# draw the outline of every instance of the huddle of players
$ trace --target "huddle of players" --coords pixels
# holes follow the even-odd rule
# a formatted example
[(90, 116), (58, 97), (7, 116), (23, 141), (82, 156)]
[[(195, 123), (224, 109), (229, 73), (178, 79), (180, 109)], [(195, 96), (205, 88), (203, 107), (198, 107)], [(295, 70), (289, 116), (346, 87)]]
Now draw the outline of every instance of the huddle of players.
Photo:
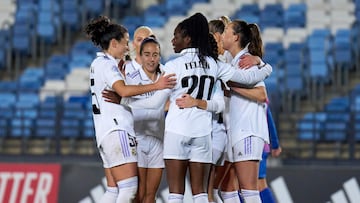
[[(169, 191), (168, 202), (183, 202), (186, 174), (189, 169), (192, 194), (194, 203), (207, 202), (240, 202), (242, 198), (246, 203), (261, 202), (257, 184), (259, 165), (264, 147), (270, 141), (267, 120), (266, 89), (263, 81), (271, 72), (271, 66), (262, 61), (262, 44), (258, 27), (239, 20), (225, 22), (226, 18), (208, 22), (202, 14), (197, 13), (178, 24), (174, 32), (173, 44), (175, 53), (180, 53), (179, 57), (168, 62), (164, 66), (160, 64), (160, 45), (149, 27), (142, 26), (135, 31), (133, 44), (136, 55), (134, 59), (123, 63), (122, 59), (129, 49), (128, 44), (129, 38), (126, 29), (120, 25), (113, 23), (106, 17), (99, 17), (88, 24), (86, 31), (94, 43), (103, 49), (92, 63), (90, 73), (94, 121), (98, 146), (104, 165), (108, 188), (100, 202), (154, 202), (157, 190), (161, 180), (162, 172), (165, 166)], [(221, 199), (217, 188), (221, 186)], [(119, 60), (123, 65), (118, 68)], [(164, 109), (168, 110), (165, 118)]]

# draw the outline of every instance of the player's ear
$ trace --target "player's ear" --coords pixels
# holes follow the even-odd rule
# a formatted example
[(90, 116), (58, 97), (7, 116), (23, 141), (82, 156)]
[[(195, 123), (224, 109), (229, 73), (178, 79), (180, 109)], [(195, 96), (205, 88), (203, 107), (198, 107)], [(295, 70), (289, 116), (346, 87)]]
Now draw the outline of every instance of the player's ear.
[(117, 40), (113, 38), (114, 39), (111, 39), (109, 44), (109, 48), (112, 47), (112, 48), (116, 48), (118, 41)]
[(188, 46), (192, 45), (191, 44), (191, 37), (187, 36), (185, 36), (184, 39), (185, 44)]

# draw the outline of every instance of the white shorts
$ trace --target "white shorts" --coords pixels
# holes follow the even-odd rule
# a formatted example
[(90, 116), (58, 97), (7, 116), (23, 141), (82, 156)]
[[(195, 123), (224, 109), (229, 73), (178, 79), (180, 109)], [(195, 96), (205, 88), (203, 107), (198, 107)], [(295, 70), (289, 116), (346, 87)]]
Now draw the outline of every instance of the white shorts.
[(227, 135), (225, 129), (224, 124), (221, 124), (214, 122), (213, 123), (212, 142), (213, 164), (218, 166), (222, 166), (224, 164), (226, 151), (226, 147), (228, 143)]
[(223, 166), (225, 161), (225, 156), (226, 152), (222, 151), (218, 151), (218, 150), (213, 148), (212, 151), (213, 160), (212, 164), (218, 166)]
[(130, 135), (125, 131), (120, 130), (116, 130), (108, 134), (103, 140), (99, 147), (100, 155), (102, 159), (104, 168), (110, 168), (128, 163), (138, 162), (137, 161), (136, 138)]
[(253, 136), (249, 136), (237, 142), (232, 148), (233, 152), (234, 162), (244, 161), (255, 160), (261, 160), (264, 146), (265, 143), (263, 139), (259, 137)]
[(212, 151), (211, 136), (210, 134), (205, 136), (199, 137), (189, 137), (173, 133), (165, 132), (164, 141), (164, 159), (188, 160), (192, 162), (208, 163), (212, 163)]
[(228, 135), (227, 138), (227, 144), (225, 148), (225, 160), (231, 163), (233, 163), (234, 162), (233, 153), (232, 147), (231, 136)]
[(225, 151), (228, 140), (225, 128), (220, 126), (222, 126), (225, 124), (220, 124), (213, 122), (212, 139), (213, 149), (217, 149), (219, 151)]
[(138, 167), (147, 168), (164, 168), (165, 166), (163, 158), (163, 144), (162, 140), (156, 137), (152, 136), (137, 136), (137, 140), (138, 146), (137, 144), (138, 163)]

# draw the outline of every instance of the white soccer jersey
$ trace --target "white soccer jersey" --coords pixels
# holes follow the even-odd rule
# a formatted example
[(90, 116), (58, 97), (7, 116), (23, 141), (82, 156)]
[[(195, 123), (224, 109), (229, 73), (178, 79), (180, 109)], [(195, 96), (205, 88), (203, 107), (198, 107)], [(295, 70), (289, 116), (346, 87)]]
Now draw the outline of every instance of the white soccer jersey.
[(211, 100), (213, 96), (213, 89), (219, 73), (218, 74), (219, 69), (215, 61), (209, 58), (206, 58), (207, 63), (200, 64), (197, 54), (198, 54), (197, 49), (189, 48), (181, 51), (181, 56), (175, 59), (170, 61), (165, 64), (165, 71), (167, 74), (176, 73), (177, 83), (170, 96), (170, 104), (168, 113), (166, 118), (165, 131), (190, 137), (198, 137), (210, 134), (212, 130), (212, 116), (210, 112), (195, 107), (191, 108), (180, 109), (174, 101), (186, 93), (190, 94), (193, 98), (207, 100)]
[[(236, 93), (232, 93), (230, 100), (230, 131), (231, 139), (233, 144), (237, 143), (240, 140), (252, 135), (262, 138), (265, 142), (269, 142), (269, 136), (267, 124), (266, 111), (266, 104), (253, 101), (246, 98)], [(240, 57), (245, 54), (248, 54), (248, 50), (244, 49), (237, 54), (232, 61), (232, 65), (235, 66), (239, 63)], [(265, 87), (265, 83), (262, 81), (256, 84), (255, 87), (261, 86)], [(258, 68), (256, 65), (247, 70), (249, 70)]]
[(130, 108), (127, 106), (116, 104), (110, 102), (106, 102), (102, 96), (102, 91), (106, 89), (107, 90), (112, 90), (112, 85), (117, 81), (124, 79), (119, 71), (117, 61), (111, 56), (102, 52), (97, 52), (97, 58), (92, 62), (90, 70), (90, 80), (91, 84), (90, 88), (92, 96), (92, 101), (93, 117), (95, 129), (96, 138), (97, 142), (97, 146), (99, 146), (106, 135), (115, 130), (123, 130), (134, 136), (135, 134), (133, 128), (133, 117)]
[[(154, 136), (163, 139), (165, 118), (164, 108), (165, 102), (162, 107), (158, 109), (134, 109), (132, 110), (134, 118), (134, 127), (136, 135), (140, 135), (145, 136), (143, 135)], [(146, 74), (142, 67), (136, 70), (131, 66), (126, 66), (129, 70), (124, 69), (129, 73), (126, 76), (126, 80), (127, 84), (132, 85), (141, 85), (152, 84), (153, 82)], [(129, 102), (147, 98), (153, 95), (154, 91), (146, 93), (140, 95), (132, 96)], [(157, 73), (157, 79), (160, 77), (161, 73)]]

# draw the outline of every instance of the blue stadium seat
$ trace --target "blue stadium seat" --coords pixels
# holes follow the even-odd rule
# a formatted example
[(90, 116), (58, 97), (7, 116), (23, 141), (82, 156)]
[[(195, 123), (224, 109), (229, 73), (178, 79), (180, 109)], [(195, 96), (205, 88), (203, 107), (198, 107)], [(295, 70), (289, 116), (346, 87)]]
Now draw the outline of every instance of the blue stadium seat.
[(82, 2), (84, 8), (87, 13), (87, 15), (86, 17), (90, 19), (99, 15), (102, 14), (105, 6), (105, 4), (104, 0), (87, 0)]
[[(348, 113), (350, 109), (350, 101), (348, 97), (335, 97), (337, 98), (333, 98), (325, 107), (325, 111), (328, 112), (343, 113), (347, 116), (344, 117), (348, 117), (349, 115)], [(345, 119), (346, 118), (339, 118), (341, 119)], [(348, 120), (348, 119), (345, 120), (349, 121)]]
[[(62, 23), (66, 29), (66, 35), (70, 35), (70, 33), (74, 31), (78, 31), (81, 27), (81, 21), (80, 12), (81, 12), (79, 4), (77, 0), (62, 0), (61, 7), (61, 14), (60, 18)], [(71, 36), (64, 36), (68, 38)], [(68, 39), (64, 40), (66, 41), (70, 40)]]
[(18, 85), (17, 81), (0, 81), (0, 92), (3, 93), (15, 93), (17, 91)]
[(282, 28), (284, 24), (284, 16), (283, 18), (284, 12), (281, 3), (278, 3), (274, 4), (269, 4), (265, 5), (264, 9), (260, 12), (260, 25), (261, 29), (264, 29), (268, 27), (280, 27)]
[(1, 110), (0, 118), (8, 119), (12, 119), (15, 115), (15, 111), (13, 106), (0, 105), (0, 112)]
[(11, 30), (9, 29), (0, 29), (0, 44), (2, 44), (1, 48), (0, 48), (4, 55), (3, 56), (3, 61), (0, 62), (1, 66), (0, 68), (5, 68), (3, 67), (7, 64), (7, 60), (6, 55), (10, 49), (10, 36)]
[(67, 138), (75, 138), (80, 136), (80, 121), (77, 119), (67, 118), (63, 118), (60, 120), (61, 132), (61, 136)]
[(238, 11), (237, 10), (235, 14), (246, 15), (247, 13), (250, 14), (254, 15), (259, 16), (260, 12), (260, 8), (258, 4), (247, 4), (243, 5)]
[(15, 93), (7, 92), (1, 92), (0, 95), (0, 107), (3, 108), (8, 108), (13, 107), (16, 102), (17, 98), (16, 100), (16, 95)]
[(358, 122), (357, 120), (354, 124), (354, 129), (353, 129), (355, 141), (359, 142), (360, 140), (360, 119)]
[(133, 35), (135, 31), (139, 26), (143, 25), (143, 16), (134, 16), (128, 15), (130, 16), (126, 16), (122, 19), (122, 23), (128, 30), (130, 38), (131, 41), (133, 37)]
[(83, 134), (84, 138), (90, 138), (94, 139), (95, 138), (95, 134), (94, 125), (92, 118), (91, 117), (89, 118), (84, 120), (83, 125)]
[(189, 9), (190, 4), (188, 4), (186, 0), (165, 0), (166, 15), (168, 16), (177, 15), (185, 15), (187, 10)]
[(42, 23), (37, 24), (36, 32), (40, 39), (41, 40), (47, 44), (54, 44), (57, 40), (57, 32), (56, 27), (55, 27), (53, 22), (47, 22), (49, 23), (44, 22)]
[(322, 128), (322, 123), (310, 120), (302, 120), (297, 123), (298, 137), (298, 139), (302, 141), (315, 141), (320, 140)]
[(90, 95), (85, 95), (83, 96), (70, 96), (68, 100), (69, 103), (79, 103), (83, 106), (81, 107), (86, 107), (87, 105), (90, 101)]
[(43, 84), (43, 80), (29, 80), (31, 79), (25, 80), (24, 79), (17, 82), (19, 82), (18, 89), (18, 91), (23, 92), (39, 92), (39, 91)]
[(337, 31), (334, 37), (334, 45), (333, 43), (334, 49), (334, 60), (336, 64), (341, 65), (345, 64), (346, 66), (343, 67), (349, 67), (346, 65), (348, 65), (352, 62), (351, 51), (351, 34), (350, 30), (346, 29), (341, 29)]
[(18, 98), (16, 104), (17, 106), (22, 105), (30, 107), (37, 107), (39, 105), (40, 101), (39, 95), (38, 93), (30, 92), (23, 92), (25, 93), (18, 94)]
[(285, 29), (289, 28), (298, 27), (305, 27), (306, 23), (306, 4), (304, 3), (299, 3), (297, 4), (291, 4), (284, 12), (284, 27)]
[(34, 105), (27, 103), (24, 101), (20, 102), (17, 102), (14, 108), (14, 116), (20, 118), (28, 118), (33, 119), (37, 118), (38, 114), (38, 109)]
[(95, 47), (91, 41), (76, 41), (73, 45), (71, 49), (71, 53), (70, 54), (71, 56), (75, 56), (79, 54), (83, 54), (95, 56), (96, 52), (101, 50), (97, 47)]
[(167, 18), (165, 16), (157, 14), (158, 15), (144, 15), (144, 24), (150, 27), (163, 27), (167, 20)]
[(6, 55), (7, 53), (5, 49), (4, 48), (0, 48), (0, 69), (4, 69), (6, 64)]
[(165, 15), (166, 13), (166, 11), (165, 4), (156, 4), (154, 5), (150, 5), (144, 12), (143, 16), (162, 15)]
[(327, 121), (325, 124), (324, 129), (324, 141), (345, 141), (347, 138), (347, 131), (349, 127), (347, 123), (345, 122), (340, 121), (336, 122), (331, 122)]
[(50, 108), (40, 107), (39, 110), (39, 115), (38, 113), (39, 118), (56, 119), (58, 115), (56, 108)]
[(9, 123), (8, 119), (4, 118), (1, 115), (0, 117), (0, 139), (8, 136), (8, 127)]
[(41, 138), (51, 137), (55, 137), (56, 135), (57, 129), (56, 125), (57, 126), (56, 120), (52, 119), (44, 118), (38, 118), (35, 122), (35, 136)]
[(112, 4), (113, 3), (116, 5), (121, 6), (125, 6), (129, 4), (130, 2), (130, 0), (112, 0)]
[(21, 55), (30, 55), (31, 51), (31, 46), (32, 41), (31, 41), (33, 33), (33, 29), (27, 24), (22, 24), (16, 23), (13, 25), (12, 32), (12, 36), (11, 40), (13, 50)]
[(310, 77), (320, 82), (326, 83), (330, 81), (331, 76), (330, 75), (329, 69), (327, 65), (327, 60), (325, 54), (323, 50), (309, 50), (309, 56), (310, 60), (309, 65), (309, 73)]
[(12, 119), (11, 120), (11, 134), (10, 132), (11, 137), (17, 138), (22, 137), (28, 137), (32, 136), (33, 132), (32, 131), (34, 128), (34, 123), (33, 119), (27, 118), (14, 118)]
[(68, 73), (67, 64), (68, 64), (69, 58), (67, 55), (52, 55), (48, 60), (45, 67), (45, 79), (64, 79), (65, 75)]
[(324, 113), (315, 113), (309, 112), (311, 113), (306, 113), (303, 118), (298, 121), (297, 125), (298, 135), (298, 139), (304, 141), (316, 141), (321, 139), (323, 130), (324, 130), (324, 124), (326, 120), (326, 116), (328, 116)]
[(40, 11), (50, 11), (55, 14), (57, 14), (61, 11), (60, 10), (59, 0), (38, 0), (38, 7)]

